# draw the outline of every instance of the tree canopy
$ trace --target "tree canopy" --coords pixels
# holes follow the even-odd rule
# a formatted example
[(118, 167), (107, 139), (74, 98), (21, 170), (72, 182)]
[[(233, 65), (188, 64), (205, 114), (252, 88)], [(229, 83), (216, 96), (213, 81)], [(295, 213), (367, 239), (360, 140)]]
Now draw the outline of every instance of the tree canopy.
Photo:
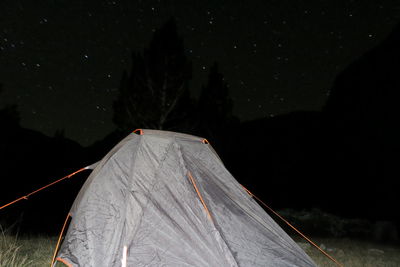
[(114, 110), (114, 116), (113, 120), (119, 130), (125, 131), (129, 131), (135, 128), (170, 129), (175, 129), (179, 125), (183, 125), (189, 115), (187, 106), (191, 104), (191, 100), (188, 87), (188, 83), (191, 78), (191, 63), (186, 57), (184, 51), (183, 41), (177, 32), (175, 20), (171, 19), (160, 29), (155, 32), (152, 40), (148, 48), (144, 50), (144, 54), (138, 53), (133, 53), (132, 58), (132, 67), (130, 73), (125, 72), (122, 78), (120, 88), (119, 95), (113, 106)]

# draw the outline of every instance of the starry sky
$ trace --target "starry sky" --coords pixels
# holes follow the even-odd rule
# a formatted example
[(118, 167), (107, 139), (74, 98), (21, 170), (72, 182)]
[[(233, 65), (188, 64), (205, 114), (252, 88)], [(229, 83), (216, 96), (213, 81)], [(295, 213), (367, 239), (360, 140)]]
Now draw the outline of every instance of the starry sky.
[(116, 97), (123, 70), (130, 69), (132, 51), (142, 51), (149, 43), (155, 30), (161, 27), (170, 17), (175, 17), (179, 34), (183, 37), (186, 54), (193, 64), (193, 78), (189, 85), (194, 96), (198, 95), (201, 85), (206, 83), (209, 69), (215, 60), (219, 63), (220, 69), (230, 87), (231, 94), (234, 101), (234, 112), (242, 121), (273, 116), (299, 110), (319, 110), (324, 104), (336, 75), (355, 59), (382, 41), (400, 20), (400, 3), (396, 0), (357, 1), (299, 0), (255, 0), (251, 1), (205, 0), (200, 1), (134, 0), (38, 0), (2, 0), (0, 4), (0, 83), (4, 86), (0, 98), (0, 108), (10, 104), (17, 104), (21, 117), (21, 125), (53, 136), (56, 130), (65, 129), (65, 136), (85, 145), (89, 145), (113, 130), (111, 105)]

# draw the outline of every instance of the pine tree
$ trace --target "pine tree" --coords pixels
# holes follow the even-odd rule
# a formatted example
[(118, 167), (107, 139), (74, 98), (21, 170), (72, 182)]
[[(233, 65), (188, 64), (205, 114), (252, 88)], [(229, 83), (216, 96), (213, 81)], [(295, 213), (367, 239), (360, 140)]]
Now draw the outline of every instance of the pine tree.
[(228, 135), (230, 130), (234, 127), (238, 120), (233, 114), (233, 102), (229, 94), (229, 89), (228, 84), (224, 81), (224, 77), (219, 71), (217, 63), (214, 63), (210, 70), (207, 85), (202, 87), (201, 93), (199, 98), (198, 107), (198, 118), (199, 128), (202, 135), (207, 137), (213, 144), (215, 146), (222, 146), (223, 141), (227, 141), (225, 137)]
[(145, 49), (144, 54), (137, 53), (133, 53), (132, 60), (132, 68), (130, 73), (124, 72), (121, 82), (119, 95), (113, 106), (114, 110), (114, 116), (113, 120), (120, 131), (130, 131), (136, 128), (167, 129), (180, 130), (185, 125), (191, 109), (191, 100), (188, 87), (188, 82), (191, 78), (191, 64), (187, 59), (184, 52), (183, 40), (178, 35), (176, 27), (175, 20), (171, 19), (159, 30), (155, 32), (148, 49)]

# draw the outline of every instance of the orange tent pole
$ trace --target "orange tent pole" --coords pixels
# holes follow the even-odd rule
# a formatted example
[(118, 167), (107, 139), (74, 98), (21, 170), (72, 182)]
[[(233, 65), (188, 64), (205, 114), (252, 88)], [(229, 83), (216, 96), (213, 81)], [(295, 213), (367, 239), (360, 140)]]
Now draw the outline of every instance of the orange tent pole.
[(55, 250), (53, 254), (53, 255), (50, 267), (52, 267), (55, 261), (56, 256), (58, 252), (59, 246), (60, 245), (63, 234), (65, 231), (65, 227), (66, 229), (67, 223), (68, 221), (71, 216), (72, 215), (68, 214), (65, 220), (61, 231), (59, 235)]

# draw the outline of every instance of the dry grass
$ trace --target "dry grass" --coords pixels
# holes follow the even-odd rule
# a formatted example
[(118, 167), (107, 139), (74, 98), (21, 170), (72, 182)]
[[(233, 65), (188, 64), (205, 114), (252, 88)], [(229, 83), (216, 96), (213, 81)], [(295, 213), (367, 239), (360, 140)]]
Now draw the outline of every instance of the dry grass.
[(1, 233), (0, 240), (0, 267), (19, 267), (32, 266), (30, 261), (28, 260), (28, 256), (25, 254), (21, 252), (21, 246), (18, 242), (16, 238), (8, 236), (3, 233)]
[(40, 237), (29, 237), (19, 238), (2, 233), (0, 235), (0, 267), (34, 267), (49, 266), (50, 264), (53, 251), (56, 242), (56, 238)]
[[(331, 255), (345, 266), (358, 267), (395, 267), (400, 266), (400, 247), (396, 246), (382, 245), (370, 242), (362, 241), (357, 241), (344, 238), (326, 239), (328, 238), (320, 239), (316, 238), (315, 242), (320, 245)], [(2, 234), (0, 237), (0, 267), (2, 267), (49, 266), (56, 242), (56, 238), (50, 238), (42, 236), (18, 238)], [(304, 241), (302, 240), (296, 240), (300, 245), (315, 262), (319, 266), (337, 266), (320, 252)]]

